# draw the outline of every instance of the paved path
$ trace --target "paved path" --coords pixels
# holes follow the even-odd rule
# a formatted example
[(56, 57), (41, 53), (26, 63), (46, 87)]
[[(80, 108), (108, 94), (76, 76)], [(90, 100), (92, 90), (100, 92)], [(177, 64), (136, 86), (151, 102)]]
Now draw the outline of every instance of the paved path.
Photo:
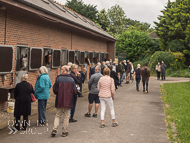
[(65, 138), (61, 137), (61, 130), (62, 122), (57, 135), (53, 138), (50, 136), (53, 125), (55, 114), (55, 108), (47, 112), (48, 126), (42, 127), (36, 126), (36, 117), (30, 120), (31, 124), (27, 132), (21, 131), (14, 134), (9, 135), (9, 130), (7, 129), (0, 133), (0, 142), (5, 143), (27, 143), (57, 143), (61, 142), (72, 143), (110, 143), (108, 142), (117, 143), (169, 143), (168, 138), (166, 132), (166, 124), (164, 120), (165, 118), (163, 108), (163, 104), (161, 100), (159, 85), (164, 82), (185, 81), (189, 81), (189, 79), (181, 78), (167, 78), (167, 81), (157, 81), (155, 77), (151, 77), (149, 84), (149, 94), (142, 94), (142, 82), (140, 85), (140, 92), (135, 91), (135, 82), (125, 85), (117, 90), (116, 96), (114, 102), (115, 109), (116, 115), (116, 119), (119, 123), (119, 127), (111, 127), (111, 119), (110, 114), (108, 108), (107, 108), (105, 120), (106, 126), (105, 128), (100, 128), (100, 117), (96, 118), (87, 118), (83, 116), (87, 111), (88, 100), (87, 99), (87, 92), (83, 98), (78, 98), (75, 117), (78, 121), (77, 123), (73, 123), (69, 124), (69, 136)]

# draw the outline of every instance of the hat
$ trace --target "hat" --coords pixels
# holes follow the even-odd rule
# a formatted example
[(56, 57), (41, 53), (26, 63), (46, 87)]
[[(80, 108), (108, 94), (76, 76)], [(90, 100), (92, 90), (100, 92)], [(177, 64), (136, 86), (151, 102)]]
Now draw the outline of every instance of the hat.
[(139, 64), (137, 64), (137, 68), (140, 68), (142, 66)]
[(72, 63), (70, 62), (66, 65), (70, 68), (71, 68)]

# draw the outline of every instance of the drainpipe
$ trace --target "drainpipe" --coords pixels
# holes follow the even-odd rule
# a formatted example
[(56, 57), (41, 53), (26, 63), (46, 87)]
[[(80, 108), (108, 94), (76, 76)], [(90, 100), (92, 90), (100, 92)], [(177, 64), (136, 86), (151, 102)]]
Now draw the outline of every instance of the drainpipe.
[(71, 32), (71, 51), (72, 49), (72, 30)]
[(6, 33), (7, 21), (7, 11), (5, 11), (5, 25), (4, 38), (4, 45), (6, 45)]

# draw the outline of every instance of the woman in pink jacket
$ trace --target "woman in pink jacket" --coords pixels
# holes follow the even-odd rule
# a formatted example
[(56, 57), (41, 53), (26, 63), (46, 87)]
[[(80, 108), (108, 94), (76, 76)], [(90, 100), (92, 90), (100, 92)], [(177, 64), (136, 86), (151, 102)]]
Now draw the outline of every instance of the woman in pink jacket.
[(115, 94), (115, 87), (113, 78), (110, 77), (110, 70), (108, 67), (107, 69), (105, 68), (103, 72), (103, 74), (104, 76), (100, 78), (100, 79), (97, 86), (99, 92), (99, 96), (98, 94), (100, 100), (101, 108), (101, 126), (99, 127), (104, 128), (105, 126), (104, 119), (106, 107), (106, 103), (109, 107), (112, 118), (113, 121), (112, 126), (114, 127), (118, 126), (118, 122), (115, 121), (115, 114), (113, 102)]

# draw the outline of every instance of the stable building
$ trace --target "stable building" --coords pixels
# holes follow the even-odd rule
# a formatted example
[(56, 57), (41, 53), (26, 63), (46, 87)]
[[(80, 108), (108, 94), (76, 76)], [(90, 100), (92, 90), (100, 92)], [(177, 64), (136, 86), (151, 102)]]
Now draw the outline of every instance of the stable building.
[(83, 67), (87, 67), (87, 80), (89, 77), (89, 69), (93, 66), (94, 58), (98, 59), (99, 62), (110, 59), (115, 59), (115, 45), (116, 39), (110, 35), (90, 20), (63, 6), (51, 0), (0, 0), (0, 111), (1, 109), (1, 105), (7, 101), (7, 93), (10, 92), (12, 99), (14, 96), (13, 91), (16, 84), (20, 81), (20, 77), (24, 74), (29, 73), (29, 82), (34, 86), (39, 74), (38, 70), (43, 65), (47, 67), (49, 71), (49, 75), (53, 85), (56, 78), (60, 73), (60, 67), (67, 64), (69, 62), (75, 63), (79, 65), (79, 70)]

